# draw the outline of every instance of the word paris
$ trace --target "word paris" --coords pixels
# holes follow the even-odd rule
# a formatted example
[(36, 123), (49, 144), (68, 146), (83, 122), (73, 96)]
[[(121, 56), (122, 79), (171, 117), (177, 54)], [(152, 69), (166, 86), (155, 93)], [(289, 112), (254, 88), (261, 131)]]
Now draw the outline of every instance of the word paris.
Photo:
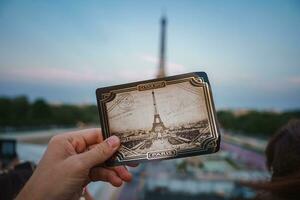
[(119, 137), (121, 141), (121, 146), (117, 152), (106, 164), (110, 166), (141, 162), (151, 160), (158, 160), (185, 157), (213, 153), (219, 151), (220, 141), (220, 136), (218, 127), (216, 121), (216, 115), (210, 85), (206, 73), (202, 72), (194, 72), (180, 75), (132, 83), (102, 88), (98, 88), (96, 91), (98, 107), (103, 136), (105, 138), (115, 135)]

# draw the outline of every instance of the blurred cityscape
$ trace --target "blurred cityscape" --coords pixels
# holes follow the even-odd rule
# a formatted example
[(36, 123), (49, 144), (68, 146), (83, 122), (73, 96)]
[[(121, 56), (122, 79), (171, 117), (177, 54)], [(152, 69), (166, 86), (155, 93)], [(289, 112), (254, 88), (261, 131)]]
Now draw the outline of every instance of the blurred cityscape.
[(238, 137), (234, 136), (230, 133), (223, 131), (223, 139), (221, 145), (221, 150), (217, 153), (213, 155), (209, 155), (193, 157), (182, 159), (173, 160), (144, 164), (138, 168), (133, 170), (134, 176), (139, 178), (128, 184), (123, 187), (119, 194), (119, 199), (139, 199), (143, 200), (166, 199), (250, 199), (255, 196), (255, 192), (248, 188), (243, 186), (242, 182), (268, 180), (269, 174), (266, 170), (264, 157), (262, 149), (267, 142), (243, 136)]

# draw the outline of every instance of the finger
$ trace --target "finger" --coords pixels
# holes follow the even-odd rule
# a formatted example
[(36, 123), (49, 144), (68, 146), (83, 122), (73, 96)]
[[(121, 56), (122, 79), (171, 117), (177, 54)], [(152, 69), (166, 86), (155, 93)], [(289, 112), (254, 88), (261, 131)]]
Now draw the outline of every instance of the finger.
[(116, 136), (111, 136), (104, 141), (100, 143), (90, 150), (83, 153), (77, 155), (85, 164), (89, 169), (96, 165), (102, 164), (105, 161), (113, 155), (117, 150), (120, 144), (120, 141), (118, 137)]
[(79, 131), (76, 133), (74, 134), (80, 136), (85, 140), (87, 145), (91, 145), (103, 141), (102, 133), (100, 128), (94, 128), (90, 129), (87, 129)]
[(132, 176), (130, 172), (129, 172), (125, 166), (119, 166), (111, 168), (110, 168), (111, 170), (112, 168), (123, 181), (130, 182), (132, 178)]
[(99, 143), (103, 140), (102, 137), (101, 130), (96, 128), (92, 129), (88, 129), (74, 132), (68, 133), (66, 134), (66, 138), (67, 136), (69, 142), (71, 142), (72, 146), (73, 146), (77, 153), (81, 153), (85, 151), (90, 145), (94, 145)]
[(94, 148), (97, 144), (95, 144), (88, 146), (88, 148), (86, 149), (90, 150)]
[(90, 174), (89, 176), (92, 181), (103, 181), (110, 182), (113, 186), (118, 187), (122, 185), (122, 181), (120, 177), (119, 178), (115, 171), (109, 169), (98, 167), (96, 168), (91, 169)]
[(102, 137), (102, 133), (100, 128), (92, 128), (88, 129), (85, 129), (77, 131), (75, 131), (67, 133), (67, 135), (76, 136), (84, 136), (85, 140), (86, 138), (87, 143), (92, 142), (90, 143), (94, 143), (95, 138), (98, 138), (99, 136), (100, 141), (98, 142), (101, 142), (103, 138)]
[[(135, 167), (139, 166), (139, 163), (129, 163), (131, 164), (127, 164), (127, 166), (131, 167)], [(88, 146), (88, 150), (89, 150), (95, 147), (97, 144), (93, 144), (93, 145)]]

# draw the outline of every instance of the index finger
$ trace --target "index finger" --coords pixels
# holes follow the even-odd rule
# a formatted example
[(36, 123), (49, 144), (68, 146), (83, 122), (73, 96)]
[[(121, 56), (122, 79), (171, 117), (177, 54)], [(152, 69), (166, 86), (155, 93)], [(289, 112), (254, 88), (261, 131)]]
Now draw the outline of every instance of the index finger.
[(73, 132), (69, 133), (66, 135), (67, 137), (74, 147), (76, 149), (77, 153), (80, 153), (86, 150), (89, 146), (97, 144), (103, 141), (102, 135), (101, 133), (101, 129), (97, 128), (92, 128), (94, 129), (87, 129)]
[(102, 133), (100, 128), (90, 128), (92, 129), (87, 129), (79, 131), (78, 130), (75, 134), (75, 136), (83, 137), (81, 138), (84, 139), (87, 145), (90, 145), (99, 143), (103, 141)]

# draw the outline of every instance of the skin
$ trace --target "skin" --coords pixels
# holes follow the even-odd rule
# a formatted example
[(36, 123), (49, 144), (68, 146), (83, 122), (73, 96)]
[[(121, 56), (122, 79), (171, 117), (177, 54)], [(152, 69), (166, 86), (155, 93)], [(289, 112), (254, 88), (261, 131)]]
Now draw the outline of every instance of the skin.
[(120, 166), (111, 168), (98, 166), (103, 163), (116, 152), (120, 145), (120, 141), (116, 136), (112, 136), (103, 141), (102, 135), (100, 129), (89, 129), (85, 130), (61, 134), (53, 137), (49, 143), (46, 151), (32, 176), (16, 198), (17, 200), (32, 199), (41, 199), (45, 200), (50, 199), (63, 200), (78, 199), (82, 193), (83, 188), (89, 183), (93, 181), (100, 181), (109, 182), (112, 186), (120, 187), (124, 181), (128, 182), (132, 179), (132, 175), (130, 174), (125, 166)]

